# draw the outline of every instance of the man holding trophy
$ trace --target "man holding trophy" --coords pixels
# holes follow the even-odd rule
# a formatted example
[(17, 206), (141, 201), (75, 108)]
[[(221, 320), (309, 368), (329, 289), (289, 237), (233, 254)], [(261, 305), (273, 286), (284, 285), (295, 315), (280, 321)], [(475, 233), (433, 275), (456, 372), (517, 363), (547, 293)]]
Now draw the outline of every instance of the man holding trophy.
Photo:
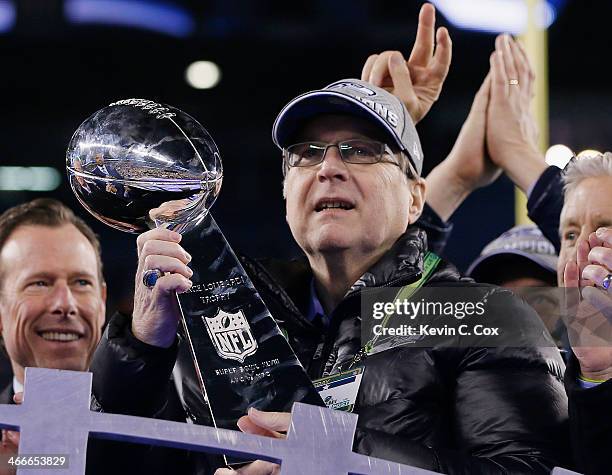
[[(282, 150), (287, 222), (305, 257), (291, 262), (237, 260), (208, 211), (218, 192), (222, 175), (218, 151), (211, 138), (194, 119), (171, 107), (137, 99), (119, 101), (93, 115), (75, 133), (67, 155), (72, 188), (83, 205), (106, 224), (135, 233), (157, 225), (139, 236), (134, 315), (115, 315), (103, 336), (92, 363), (94, 397), (102, 410), (236, 428), (253, 433), (282, 437), (293, 400), (317, 404), (334, 399), (326, 392), (342, 378), (346, 404), (339, 408), (360, 414), (354, 446), (357, 452), (446, 473), (546, 473), (563, 462), (563, 426), (567, 405), (561, 380), (562, 362), (555, 348), (501, 348), (393, 345), (378, 353), (362, 341), (361, 295), (365, 290), (383, 287), (471, 287), (452, 266), (428, 251), (426, 235), (417, 224), (425, 203), (425, 181), (420, 177), (424, 157), (414, 124), (424, 116), (438, 96), (450, 63), (450, 39), (445, 29), (434, 30), (434, 9), (429, 4), (422, 8), (415, 46), (408, 62), (397, 51), (371, 57), (365, 65), (365, 78), (383, 85), (385, 90), (365, 81), (346, 79), (296, 97), (281, 111), (274, 124), (273, 139)], [(503, 290), (489, 289), (488, 302), (498, 318), (521, 324), (540, 321), (531, 309)], [(193, 455), (189, 473), (207, 473), (229, 462)], [(274, 473), (278, 466), (259, 460), (237, 470), (244, 474)], [(101, 160), (116, 173), (100, 177), (94, 169)]]

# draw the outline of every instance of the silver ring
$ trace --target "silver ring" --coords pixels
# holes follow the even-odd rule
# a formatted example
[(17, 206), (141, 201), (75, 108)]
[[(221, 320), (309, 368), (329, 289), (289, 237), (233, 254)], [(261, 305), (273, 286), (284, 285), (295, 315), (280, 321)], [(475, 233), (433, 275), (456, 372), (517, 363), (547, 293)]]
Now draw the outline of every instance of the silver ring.
[(606, 290), (610, 290), (609, 289), (612, 283), (612, 273), (610, 273), (602, 280), (601, 287)]
[(163, 274), (161, 270), (157, 269), (146, 270), (142, 275), (142, 279), (143, 285), (150, 289), (154, 287), (157, 281)]
[(518, 79), (510, 79), (508, 83), (510, 85), (514, 85), (518, 86), (519, 84), (519, 83)]

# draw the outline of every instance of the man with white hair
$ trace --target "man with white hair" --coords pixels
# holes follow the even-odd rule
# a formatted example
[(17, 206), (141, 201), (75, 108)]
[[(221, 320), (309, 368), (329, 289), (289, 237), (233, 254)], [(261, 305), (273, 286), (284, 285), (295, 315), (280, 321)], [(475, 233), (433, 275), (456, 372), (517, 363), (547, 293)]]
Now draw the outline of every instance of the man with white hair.
[(608, 152), (602, 155), (576, 159), (567, 166), (564, 177), (565, 187), (565, 199), (560, 221), (561, 250), (558, 268), (558, 283), (571, 292), (567, 312), (568, 332), (574, 355), (569, 361), (565, 379), (565, 384), (569, 399), (570, 422), (574, 456), (578, 469), (587, 474), (609, 473), (609, 450), (612, 445), (612, 358), (612, 220), (612, 153)]
[[(360, 417), (354, 445), (357, 452), (450, 474), (548, 473), (554, 465), (562, 464), (566, 399), (560, 382), (562, 362), (556, 348), (531, 348), (408, 345), (409, 339), (374, 354), (361, 342), (361, 326), (368, 317), (359, 306), (364, 290), (383, 287), (450, 287), (460, 289), (478, 289), (451, 265), (428, 252), (425, 235), (415, 224), (423, 209), (426, 185), (421, 176), (424, 156), (409, 112), (395, 96), (365, 81), (346, 79), (296, 97), (282, 109), (274, 125), (273, 139), (281, 150), (285, 176), (286, 218), (293, 235), (305, 256), (292, 262), (244, 262), (255, 284), (286, 334), (290, 344), (313, 379), (358, 370), (362, 371), (361, 383), (355, 391), (353, 404)], [(177, 350), (176, 328), (179, 320), (174, 293), (190, 289), (189, 256), (179, 244), (181, 236), (166, 229), (156, 229), (139, 236), (139, 275), (157, 268), (163, 275), (149, 288), (138, 277), (133, 317), (112, 320), (94, 359), (94, 394), (105, 411), (122, 410), (121, 390), (153, 414), (165, 408), (167, 383)], [(532, 309), (506, 291), (487, 286), (485, 293), (490, 317), (513, 322), (516, 328), (535, 325), (543, 329)], [(279, 436), (288, 419), (277, 414), (252, 411), (238, 422), (242, 431)], [(274, 473), (278, 468), (266, 462), (257, 462), (237, 471), (241, 473)], [(389, 54), (369, 66), (394, 69), (397, 55)]]

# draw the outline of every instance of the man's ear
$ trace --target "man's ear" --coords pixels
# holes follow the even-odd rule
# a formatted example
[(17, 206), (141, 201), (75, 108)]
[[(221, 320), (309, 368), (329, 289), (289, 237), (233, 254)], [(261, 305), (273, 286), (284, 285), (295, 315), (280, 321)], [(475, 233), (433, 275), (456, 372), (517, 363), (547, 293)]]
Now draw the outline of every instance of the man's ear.
[(102, 300), (106, 303), (107, 295), (107, 286), (105, 281), (102, 281), (101, 285), (101, 289), (100, 291)]
[(105, 281), (103, 280), (101, 283), (100, 294), (102, 301), (102, 305), (103, 307), (102, 312), (102, 316), (103, 322), (106, 317), (106, 308), (107, 290), (107, 286)]
[(4, 307), (3, 303), (1, 299), (2, 292), (0, 290), (0, 338), (2, 337), (4, 328), (3, 327), (3, 321), (2, 317), (4, 314)]
[(108, 288), (106, 286), (106, 282), (102, 280), (102, 284), (100, 290), (100, 296), (102, 299), (102, 304), (104, 307), (104, 312), (106, 315), (106, 297), (108, 292)]
[(424, 179), (420, 177), (416, 178), (418, 179), (410, 180), (409, 184), (410, 188), (410, 192), (412, 197), (412, 202), (409, 209), (409, 224), (412, 224), (416, 222), (422, 213), (425, 202), (426, 190), (426, 183)]

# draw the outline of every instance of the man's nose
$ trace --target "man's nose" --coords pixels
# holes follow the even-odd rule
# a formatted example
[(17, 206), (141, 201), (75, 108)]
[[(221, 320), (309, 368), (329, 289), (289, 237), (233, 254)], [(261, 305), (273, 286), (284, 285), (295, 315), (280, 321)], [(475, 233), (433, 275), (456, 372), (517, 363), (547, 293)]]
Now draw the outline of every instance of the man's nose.
[(73, 293), (69, 285), (64, 282), (59, 282), (54, 285), (51, 293), (49, 296), (49, 301), (50, 309), (53, 314), (64, 315), (73, 315), (77, 313), (77, 303)]
[(346, 181), (348, 178), (348, 171), (347, 164), (342, 159), (339, 149), (337, 145), (333, 145), (328, 147), (318, 170), (317, 175), (319, 181), (336, 180)]

